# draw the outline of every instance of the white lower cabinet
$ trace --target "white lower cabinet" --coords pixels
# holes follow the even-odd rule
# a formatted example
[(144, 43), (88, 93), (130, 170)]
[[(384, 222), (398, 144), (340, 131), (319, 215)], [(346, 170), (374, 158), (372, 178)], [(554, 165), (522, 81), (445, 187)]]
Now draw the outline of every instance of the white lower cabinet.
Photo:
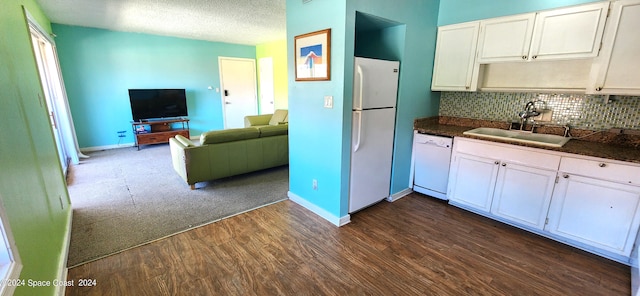
[(492, 159), (464, 154), (457, 154), (452, 164), (448, 196), (450, 200), (482, 212), (489, 212), (491, 208), (491, 204), (500, 161)]
[(455, 138), (450, 175), (448, 193), (450, 203), (475, 212), (566, 243), (629, 265), (631, 254), (640, 224), (640, 165), (632, 164), (545, 150), (464, 138)]
[[(631, 253), (640, 222), (640, 187), (595, 178), (587, 176), (581, 176), (576, 174), (588, 174), (594, 171), (583, 171), (575, 173), (569, 173), (563, 172), (559, 182), (555, 188), (552, 202), (549, 209), (547, 231), (606, 251), (628, 257)], [(639, 175), (640, 168), (634, 167), (622, 167), (618, 165), (618, 169), (624, 170), (631, 174)], [(601, 163), (602, 167), (594, 168), (596, 173), (600, 169), (608, 167), (606, 163)], [(578, 160), (572, 159), (573, 163)]]
[(491, 209), (491, 213), (495, 215), (523, 225), (539, 229), (543, 229), (545, 224), (547, 213), (551, 199), (556, 177), (556, 171), (545, 170), (514, 164), (503, 162), (499, 172)]

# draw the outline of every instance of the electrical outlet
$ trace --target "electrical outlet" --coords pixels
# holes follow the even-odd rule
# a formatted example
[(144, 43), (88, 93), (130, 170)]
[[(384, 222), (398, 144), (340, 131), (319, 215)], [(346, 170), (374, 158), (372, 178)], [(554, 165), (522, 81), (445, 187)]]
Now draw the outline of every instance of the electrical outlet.
[(316, 179), (313, 179), (312, 182), (312, 188), (313, 190), (317, 190), (318, 186), (318, 183)]
[(536, 116), (533, 118), (535, 121), (539, 121), (548, 122), (552, 121), (553, 113), (554, 112), (550, 109), (545, 109), (543, 110), (539, 110), (540, 114), (541, 115)]

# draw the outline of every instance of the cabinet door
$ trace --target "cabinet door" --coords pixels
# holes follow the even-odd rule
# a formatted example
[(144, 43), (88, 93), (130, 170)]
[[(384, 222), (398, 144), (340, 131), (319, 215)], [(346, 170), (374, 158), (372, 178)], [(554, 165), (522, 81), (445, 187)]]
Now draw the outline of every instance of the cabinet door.
[(507, 163), (503, 162), (499, 171), (493, 200), (491, 209), (491, 213), (495, 215), (523, 225), (543, 230), (555, 182), (556, 175), (556, 171), (545, 170), (527, 167), (511, 163)]
[(511, 61), (520, 61), (527, 60), (533, 31), (535, 17), (535, 13), (482, 20), (480, 24), (480, 33), (478, 43), (478, 63), (484, 63)]
[(451, 176), (449, 179), (449, 192), (448, 197), (452, 202), (467, 206), (480, 211), (488, 213), (491, 208), (491, 203), (499, 166), (499, 161), (492, 159), (463, 154), (455, 154), (451, 171)]
[(595, 76), (596, 80), (591, 88), (586, 91), (589, 93), (594, 93), (626, 95), (640, 95), (640, 72), (629, 69), (640, 69), (640, 39), (638, 33), (638, 28), (640, 28), (640, 0), (623, 0), (614, 2), (611, 14), (604, 37), (601, 57), (597, 59), (592, 70), (592, 77)]
[(574, 175), (563, 174), (555, 189), (549, 210), (547, 230), (555, 234), (592, 246), (624, 256), (629, 256), (631, 252), (640, 221), (638, 208), (640, 203), (640, 188), (633, 186)]
[(438, 31), (432, 83), (432, 90), (447, 91), (476, 91), (479, 66), (475, 62), (475, 58), (479, 26), (479, 22), (466, 23), (439, 27)]
[(582, 58), (594, 57), (598, 55), (599, 50), (608, 10), (609, 2), (601, 2), (597, 3), (541, 12), (536, 17), (531, 48), (529, 55), (531, 59), (559, 59)]

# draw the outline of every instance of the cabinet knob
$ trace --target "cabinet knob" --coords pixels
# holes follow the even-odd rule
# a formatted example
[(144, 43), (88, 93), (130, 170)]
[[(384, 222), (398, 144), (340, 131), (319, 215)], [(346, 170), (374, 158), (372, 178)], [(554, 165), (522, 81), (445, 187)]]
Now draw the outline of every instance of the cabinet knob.
[(569, 175), (567, 174), (563, 174), (563, 178), (566, 178), (564, 179), (569, 178)]
[(501, 163), (498, 161), (494, 161), (494, 165), (495, 164), (497, 165)]
[(507, 164), (506, 163), (502, 163), (502, 165), (504, 168)]
[(527, 58), (527, 56), (525, 55), (521, 57), (523, 58), (521, 59), (526, 60)]
[(465, 89), (470, 89), (470, 86), (465, 86)]
[(599, 91), (603, 90), (602, 89), (602, 87), (598, 87), (594, 90)]
[(537, 59), (537, 56), (535, 55), (531, 57), (533, 58), (531, 59)]
[(598, 166), (601, 167), (606, 167), (606, 163), (599, 163)]

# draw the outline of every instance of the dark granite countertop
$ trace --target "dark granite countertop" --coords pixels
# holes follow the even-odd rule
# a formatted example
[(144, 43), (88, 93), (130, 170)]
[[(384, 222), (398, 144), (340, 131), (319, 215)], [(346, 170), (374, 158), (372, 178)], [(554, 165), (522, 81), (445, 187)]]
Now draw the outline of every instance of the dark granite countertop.
[[(463, 134), (463, 132), (478, 127), (490, 127), (508, 129), (508, 123), (502, 122), (446, 117), (431, 117), (418, 119), (414, 120), (414, 129), (421, 133), (452, 137), (463, 137), (498, 142), (507, 143), (513, 145), (531, 147), (548, 150), (602, 158), (636, 163), (640, 164), (640, 149), (637, 145), (640, 140), (633, 136), (616, 135), (614, 136), (605, 134), (597, 136), (593, 131), (574, 131), (582, 138), (590, 140), (576, 139), (572, 139), (563, 146), (559, 148), (542, 146), (489, 139)], [(588, 136), (584, 137), (580, 134), (585, 134)]]

